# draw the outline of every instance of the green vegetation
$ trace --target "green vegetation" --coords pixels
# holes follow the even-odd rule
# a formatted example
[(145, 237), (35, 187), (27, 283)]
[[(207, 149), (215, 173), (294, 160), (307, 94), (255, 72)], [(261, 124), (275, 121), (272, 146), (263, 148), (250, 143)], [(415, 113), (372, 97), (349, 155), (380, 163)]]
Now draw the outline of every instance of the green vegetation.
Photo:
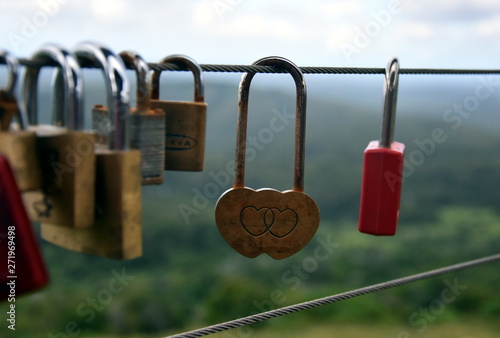
[[(41, 245), (51, 276), (51, 284), (43, 290), (17, 300), (17, 336), (26, 337), (66, 337), (58, 332), (81, 337), (158, 337), (348, 290), (499, 252), (500, 224), (498, 184), (500, 180), (500, 136), (476, 124), (465, 123), (458, 129), (442, 120), (440, 111), (433, 118), (407, 113), (398, 117), (397, 140), (406, 143), (407, 164), (401, 208), (401, 219), (396, 237), (376, 237), (358, 233), (357, 224), (363, 150), (369, 141), (378, 137), (380, 121), (378, 105), (372, 112), (362, 112), (358, 106), (309, 98), (305, 190), (320, 206), (322, 220), (317, 235), (300, 253), (278, 262), (266, 256), (248, 259), (234, 252), (221, 238), (214, 223), (213, 212), (218, 195), (230, 187), (233, 173), (226, 171), (226, 164), (233, 159), (236, 121), (236, 92), (234, 84), (207, 85), (208, 116), (206, 170), (200, 173), (167, 172), (165, 185), (143, 188), (144, 253), (142, 258), (126, 262), (103, 259), (71, 252), (42, 241)], [(491, 264), (279, 318), (240, 332), (234, 329), (217, 337), (247, 337), (250, 330), (257, 337), (494, 337), (499, 330), (500, 302), (498, 264)], [(281, 190), (292, 188), (293, 116), (294, 98), (275, 92), (261, 92), (256, 89), (251, 96), (248, 135), (258, 137), (261, 130), (268, 127), (272, 117), (281, 116), (284, 129), (273, 134), (271, 141), (258, 143), (255, 159), (247, 164), (246, 185), (253, 188), (271, 187)], [(437, 127), (444, 131), (446, 140), (431, 147), (427, 141)], [(125, 275), (119, 292), (109, 286), (116, 275)], [(444, 298), (443, 292), (452, 283), (462, 287)], [(170, 97), (191, 89), (166, 87)]]

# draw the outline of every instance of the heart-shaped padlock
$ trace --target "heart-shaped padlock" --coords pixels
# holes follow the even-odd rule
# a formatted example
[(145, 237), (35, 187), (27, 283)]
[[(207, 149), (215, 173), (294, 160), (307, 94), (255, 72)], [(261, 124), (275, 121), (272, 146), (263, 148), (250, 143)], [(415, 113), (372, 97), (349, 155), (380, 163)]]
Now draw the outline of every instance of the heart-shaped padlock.
[(296, 121), (295, 132), (294, 185), (292, 190), (282, 192), (272, 189), (264, 189), (254, 190), (244, 186), (245, 156), (249, 91), (250, 83), (255, 73), (245, 73), (242, 77), (239, 87), (239, 108), (238, 115), (234, 186), (220, 197), (217, 203), (215, 213), (216, 223), (221, 234), (227, 243), (235, 250), (244, 256), (252, 258), (264, 253), (275, 259), (281, 259), (291, 256), (303, 248), (312, 238), (316, 232), (319, 225), (320, 216), (319, 209), (313, 199), (304, 193), (305, 124), (306, 120), (306, 87), (303, 75), (299, 68), (287, 59), (279, 57), (267, 57), (256, 61), (253, 65), (269, 65), (278, 67), (290, 73), (294, 79), (297, 87)]

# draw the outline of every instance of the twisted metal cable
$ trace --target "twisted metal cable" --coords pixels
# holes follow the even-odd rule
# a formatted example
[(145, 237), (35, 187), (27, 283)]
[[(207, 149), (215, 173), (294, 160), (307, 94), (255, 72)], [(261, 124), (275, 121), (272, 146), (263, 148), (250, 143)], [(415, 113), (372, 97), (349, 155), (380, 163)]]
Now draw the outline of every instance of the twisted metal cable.
[(495, 261), (500, 260), (500, 253), (494, 255), (488, 256), (478, 259), (460, 263), (433, 270), (377, 284), (326, 297), (297, 304), (280, 308), (230, 321), (171, 336), (170, 338), (184, 338), (198, 337), (220, 332), (242, 326), (253, 324), (280, 316), (289, 314), (348, 299), (391, 288), (407, 284), (426, 279), (448, 273)]
[[(471, 75), (494, 74), (500, 74), (500, 70), (494, 69), (456, 69), (406, 68), (408, 69), (401, 68), (399, 74), (418, 75)], [(346, 67), (299, 67), (304, 74), (385, 74), (385, 68), (368, 68)], [(201, 68), (207, 72), (243, 72), (266, 73), (285, 73), (283, 70), (270, 66), (232, 65), (201, 64)], [(163, 64), (149, 63), (150, 68), (154, 70), (161, 70), (186, 71), (187, 69), (171, 64)]]
[[(420, 68), (401, 68), (399, 74), (416, 75), (473, 75), (496, 74), (500, 74), (500, 69), (442, 69)], [(235, 65), (213, 64), (200, 64), (202, 70), (206, 72), (217, 72), (242, 73), (246, 72), (261, 73), (285, 73), (283, 70), (270, 66)], [(361, 74), (365, 75), (372, 74), (384, 74), (385, 68), (370, 68), (348, 67), (299, 67), (304, 74)], [(174, 64), (169, 64), (149, 63), (150, 70), (167, 71), (188, 71), (187, 68)], [(44, 64), (25, 58), (20, 58), (19, 63), (27, 67), (57, 66), (49, 63)], [(95, 65), (89, 63), (80, 65), (85, 68), (93, 68), (97, 66)]]

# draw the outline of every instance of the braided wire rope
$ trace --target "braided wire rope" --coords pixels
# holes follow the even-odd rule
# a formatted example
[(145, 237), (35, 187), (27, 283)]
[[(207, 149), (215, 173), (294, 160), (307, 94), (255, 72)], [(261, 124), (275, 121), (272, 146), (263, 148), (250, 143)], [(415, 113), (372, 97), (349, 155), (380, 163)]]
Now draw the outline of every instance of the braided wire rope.
[[(473, 75), (496, 74), (500, 74), (500, 69), (443, 69), (421, 68), (401, 68), (399, 73), (413, 75)], [(243, 73), (245, 72), (262, 73), (286, 73), (284, 71), (272, 66), (233, 65), (219, 64), (200, 64), (203, 71), (208, 72)], [(347, 67), (299, 67), (304, 74), (358, 74), (362, 75), (373, 74), (385, 74), (385, 68)], [(187, 68), (174, 64), (164, 63), (166, 64), (153, 63), (149, 63), (150, 70), (162, 71), (166, 70), (173, 71), (188, 71)], [(25, 58), (20, 58), (19, 63), (27, 67), (54, 66), (56, 64), (44, 64)], [(97, 65), (89, 64), (82, 64), (81, 66), (87, 68), (93, 68)]]
[(392, 280), (338, 294), (296, 304), (229, 321), (183, 333), (167, 337), (165, 338), (185, 338), (198, 337), (216, 333), (242, 326), (249, 325), (281, 316), (341, 301), (376, 292), (411, 283), (441, 275), (500, 260), (500, 253), (444, 267), (405, 277)]

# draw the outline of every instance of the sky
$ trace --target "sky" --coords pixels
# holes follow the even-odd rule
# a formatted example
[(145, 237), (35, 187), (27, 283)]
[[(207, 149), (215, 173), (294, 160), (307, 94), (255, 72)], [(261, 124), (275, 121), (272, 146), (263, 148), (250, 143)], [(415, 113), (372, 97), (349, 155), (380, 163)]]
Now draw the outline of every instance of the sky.
[(123, 50), (136, 50), (149, 62), (155, 62), (168, 55), (178, 53), (189, 55), (200, 63), (249, 64), (264, 56), (279, 55), (288, 58), (300, 66), (384, 67), (389, 57), (398, 56), (402, 67), (443, 68), (500, 68), (500, 0), (376, 0), (372, 1), (350, 0), (327, 1), (317, 0), (304, 1), (224, 0), (44, 0), (0, 0), (0, 47), (8, 50), (20, 57), (28, 57), (43, 44), (51, 42), (70, 48), (79, 42), (89, 40), (103, 43), (118, 53)]

